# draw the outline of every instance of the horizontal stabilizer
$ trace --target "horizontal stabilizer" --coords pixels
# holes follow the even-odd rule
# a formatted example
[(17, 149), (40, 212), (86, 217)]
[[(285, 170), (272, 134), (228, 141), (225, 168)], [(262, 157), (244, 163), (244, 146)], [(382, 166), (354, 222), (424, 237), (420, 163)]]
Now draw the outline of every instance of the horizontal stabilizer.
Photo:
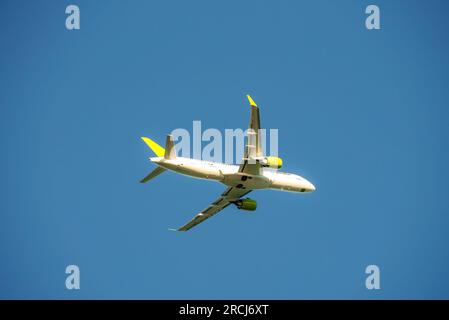
[(141, 183), (145, 183), (159, 175), (165, 171), (167, 170), (161, 167), (158, 167), (151, 172), (139, 182)]

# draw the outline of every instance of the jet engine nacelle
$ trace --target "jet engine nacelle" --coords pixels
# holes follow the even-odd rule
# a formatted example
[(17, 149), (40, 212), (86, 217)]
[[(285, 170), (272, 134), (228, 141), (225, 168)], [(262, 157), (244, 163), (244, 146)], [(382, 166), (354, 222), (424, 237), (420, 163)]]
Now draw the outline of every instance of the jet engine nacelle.
[(278, 169), (282, 167), (283, 162), (281, 158), (272, 156), (268, 156), (259, 161), (263, 167), (268, 167)]
[(252, 211), (256, 210), (257, 206), (257, 202), (255, 200), (248, 198), (244, 198), (246, 199), (240, 199), (236, 201), (235, 202), (234, 204), (236, 205), (238, 209), (250, 211)]

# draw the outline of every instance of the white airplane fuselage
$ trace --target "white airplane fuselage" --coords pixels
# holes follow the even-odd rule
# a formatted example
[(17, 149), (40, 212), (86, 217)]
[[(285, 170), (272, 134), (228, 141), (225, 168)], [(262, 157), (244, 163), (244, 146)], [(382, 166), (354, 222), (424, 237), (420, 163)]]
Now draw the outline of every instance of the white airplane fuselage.
[(150, 160), (162, 168), (167, 169), (185, 175), (201, 179), (212, 180), (216, 181), (228, 186), (245, 189), (271, 189), (294, 192), (308, 192), (315, 191), (314, 185), (306, 179), (296, 174), (280, 172), (274, 169), (268, 168), (261, 168), (260, 174), (255, 175), (239, 172), (239, 165), (234, 165), (181, 157), (177, 157), (173, 159), (166, 159), (163, 157), (151, 157)]

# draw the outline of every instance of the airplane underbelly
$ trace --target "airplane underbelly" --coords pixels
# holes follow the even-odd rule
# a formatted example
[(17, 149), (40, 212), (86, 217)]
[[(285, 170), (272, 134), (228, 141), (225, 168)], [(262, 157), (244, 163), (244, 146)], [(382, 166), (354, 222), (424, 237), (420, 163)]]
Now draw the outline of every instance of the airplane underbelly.
[(270, 189), (275, 189), (284, 191), (295, 192), (304, 192), (306, 191), (306, 187), (295, 181), (291, 180), (285, 180), (273, 179), (271, 184)]
[(305, 190), (297, 187), (288, 183), (273, 183), (272, 185), (271, 183), (270, 189), (280, 190), (284, 191), (297, 192), (302, 192)]
[(180, 164), (182, 165), (177, 165), (175, 169), (172, 169), (182, 174), (183, 174), (199, 178), (206, 179), (222, 180), (223, 176), (220, 171), (216, 168), (211, 166), (211, 167), (198, 166), (192, 165), (184, 165)]
[(259, 175), (249, 175), (242, 173), (235, 173), (231, 174), (225, 174), (222, 182), (226, 185), (240, 188), (251, 189), (262, 189), (267, 188), (271, 185), (269, 179), (263, 176)]

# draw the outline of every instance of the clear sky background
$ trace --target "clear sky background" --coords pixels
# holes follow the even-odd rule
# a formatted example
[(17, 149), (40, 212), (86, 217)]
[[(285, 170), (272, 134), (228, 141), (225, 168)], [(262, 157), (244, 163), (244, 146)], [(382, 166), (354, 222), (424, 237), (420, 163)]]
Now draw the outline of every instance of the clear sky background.
[[(86, 1), (21, 1), (0, 2), (0, 147), (0, 298), (208, 298), (265, 298), (269, 299), (326, 298), (449, 298), (449, 125), (449, 26), (447, 1)], [(140, 139), (143, 134), (163, 143), (165, 135), (175, 128), (191, 129), (193, 120), (201, 120), (204, 128), (247, 128), (249, 114), (247, 92), (260, 104), (262, 127), (279, 129), (279, 152), (285, 163), (282, 170), (299, 173), (314, 182), (318, 190), (310, 195), (257, 190), (250, 196), (259, 202), (257, 211), (249, 214), (230, 207), (186, 234), (166, 230), (184, 224), (225, 190), (221, 184), (168, 173), (143, 186), (137, 182), (155, 167), (146, 159), (153, 154)], [(65, 6), (74, 3), (81, 8), (81, 31), (68, 31), (65, 27)], [(374, 3), (381, 8), (381, 31), (368, 31), (365, 27), (365, 6)], [(381, 269), (381, 290), (370, 291), (365, 288), (365, 266), (376, 263)], [(65, 266), (75, 264), (81, 268), (81, 290), (65, 289)]]

